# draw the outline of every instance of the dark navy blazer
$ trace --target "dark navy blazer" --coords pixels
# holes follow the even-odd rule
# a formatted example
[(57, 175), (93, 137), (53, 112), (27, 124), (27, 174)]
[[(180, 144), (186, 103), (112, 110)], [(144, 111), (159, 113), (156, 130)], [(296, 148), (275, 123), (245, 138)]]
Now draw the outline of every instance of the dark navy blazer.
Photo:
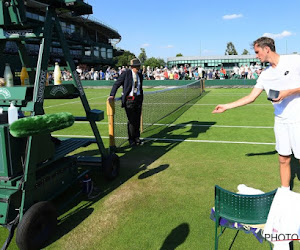
[[(115, 96), (117, 91), (120, 86), (123, 86), (122, 101), (122, 107), (124, 107), (126, 102), (126, 98), (130, 93), (132, 89), (133, 79), (132, 74), (132, 70), (128, 69), (122, 73), (114, 84), (111, 91), (110, 96)], [(138, 75), (140, 79), (140, 93), (143, 98), (143, 87), (142, 89), (143, 78), (142, 74), (139, 72), (138, 71)]]

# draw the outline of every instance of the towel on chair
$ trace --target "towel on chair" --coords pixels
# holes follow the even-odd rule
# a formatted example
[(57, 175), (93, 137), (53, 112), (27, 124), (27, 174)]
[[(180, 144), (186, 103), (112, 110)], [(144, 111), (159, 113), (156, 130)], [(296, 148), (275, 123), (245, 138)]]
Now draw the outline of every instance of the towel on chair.
[(300, 215), (299, 211), (300, 205), (300, 194), (289, 190), (278, 188), (278, 189), (272, 203), (264, 231), (264, 237), (273, 243), (275, 248), (277, 244), (278, 245), (284, 245), (279, 249), (288, 249), (288, 244), (291, 240), (300, 239)]

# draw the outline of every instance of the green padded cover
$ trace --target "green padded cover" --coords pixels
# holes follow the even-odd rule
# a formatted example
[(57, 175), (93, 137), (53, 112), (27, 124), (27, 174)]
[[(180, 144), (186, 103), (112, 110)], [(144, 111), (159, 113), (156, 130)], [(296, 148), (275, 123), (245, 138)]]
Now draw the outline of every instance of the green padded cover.
[(74, 124), (74, 117), (71, 113), (65, 112), (60, 112), (62, 113), (49, 114), (33, 116), (20, 119), (12, 123), (10, 127), (10, 132), (12, 136), (17, 137), (25, 137), (34, 135), (38, 134), (49, 133), (58, 130), (66, 128)]

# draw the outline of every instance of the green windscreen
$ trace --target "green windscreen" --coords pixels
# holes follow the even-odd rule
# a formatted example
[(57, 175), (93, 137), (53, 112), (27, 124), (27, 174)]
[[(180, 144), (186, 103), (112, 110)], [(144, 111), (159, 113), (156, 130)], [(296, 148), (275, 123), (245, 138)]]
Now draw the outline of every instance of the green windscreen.
[[(4, 159), (5, 149), (4, 147), (0, 147), (0, 175), (4, 173), (4, 163), (5, 165)], [(0, 141), (1, 143), (3, 139), (4, 141), (3, 135), (2, 137), (2, 133), (0, 133)]]

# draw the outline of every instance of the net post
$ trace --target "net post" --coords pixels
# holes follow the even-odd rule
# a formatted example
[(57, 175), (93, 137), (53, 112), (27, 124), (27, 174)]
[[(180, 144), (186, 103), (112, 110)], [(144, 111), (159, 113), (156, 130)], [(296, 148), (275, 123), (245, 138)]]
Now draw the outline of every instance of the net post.
[(144, 132), (143, 131), (143, 112), (141, 112), (140, 123), (140, 133)]
[(108, 122), (109, 130), (109, 146), (111, 147), (115, 147), (115, 142), (114, 125), (114, 120), (115, 108), (115, 104), (114, 100), (108, 98), (106, 103), (107, 109)]

